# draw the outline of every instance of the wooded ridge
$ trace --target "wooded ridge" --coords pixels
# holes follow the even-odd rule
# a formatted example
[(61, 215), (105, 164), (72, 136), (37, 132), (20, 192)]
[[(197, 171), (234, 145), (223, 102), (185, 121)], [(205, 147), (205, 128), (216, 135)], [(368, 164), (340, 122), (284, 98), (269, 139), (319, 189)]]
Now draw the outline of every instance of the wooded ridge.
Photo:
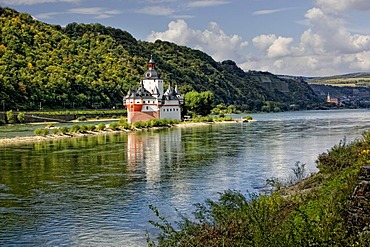
[(180, 92), (184, 94), (193, 90), (200, 92), (208, 90), (215, 94), (215, 104), (223, 103), (227, 105), (233, 104), (246, 111), (259, 111), (263, 109), (280, 110), (307, 109), (322, 101), (302, 79), (284, 79), (267, 72), (250, 71), (246, 72), (241, 69), (232, 61), (216, 62), (208, 55), (201, 51), (159, 40), (153, 43), (137, 40), (128, 32), (98, 24), (82, 24), (72, 23), (64, 27), (43, 23), (32, 18), (29, 14), (21, 13), (9, 8), (0, 8), (0, 102), (5, 110), (16, 109), (25, 110), (43, 108), (103, 108), (122, 107), (122, 98), (130, 88), (138, 87), (150, 56), (154, 58), (162, 78), (167, 83), (177, 84)]

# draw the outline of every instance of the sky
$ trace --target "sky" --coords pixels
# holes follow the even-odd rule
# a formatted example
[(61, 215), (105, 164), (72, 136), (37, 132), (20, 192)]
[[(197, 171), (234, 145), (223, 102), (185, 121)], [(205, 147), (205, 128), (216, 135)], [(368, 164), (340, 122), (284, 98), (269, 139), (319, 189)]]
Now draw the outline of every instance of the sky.
[(272, 73), (299, 76), (327, 76), (358, 72), (370, 72), (370, 0), (93, 0), (0, 0), (0, 6), (7, 7), (31, 14), (35, 19), (51, 24), (58, 24), (65, 27), (70, 22), (85, 23), (98, 23), (127, 31), (139, 40), (153, 42), (158, 39), (169, 41), (203, 51), (219, 62), (226, 60), (233, 60), (244, 70), (268, 71)]

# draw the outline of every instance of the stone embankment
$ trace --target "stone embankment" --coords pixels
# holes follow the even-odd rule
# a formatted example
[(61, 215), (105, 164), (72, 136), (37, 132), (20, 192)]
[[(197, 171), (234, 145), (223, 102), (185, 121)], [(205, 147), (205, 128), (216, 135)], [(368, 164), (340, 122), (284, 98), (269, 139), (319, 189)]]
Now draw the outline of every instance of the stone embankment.
[(359, 175), (359, 180), (357, 185), (355, 189), (350, 203), (349, 216), (349, 223), (360, 231), (370, 231), (370, 164), (361, 168)]

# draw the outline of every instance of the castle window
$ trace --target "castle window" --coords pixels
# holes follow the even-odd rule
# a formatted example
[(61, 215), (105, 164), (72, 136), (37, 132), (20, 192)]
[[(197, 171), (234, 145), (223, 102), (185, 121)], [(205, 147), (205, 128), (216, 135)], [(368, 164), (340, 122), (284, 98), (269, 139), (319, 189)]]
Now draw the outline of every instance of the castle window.
[(146, 108), (147, 111), (149, 109), (147, 105)]

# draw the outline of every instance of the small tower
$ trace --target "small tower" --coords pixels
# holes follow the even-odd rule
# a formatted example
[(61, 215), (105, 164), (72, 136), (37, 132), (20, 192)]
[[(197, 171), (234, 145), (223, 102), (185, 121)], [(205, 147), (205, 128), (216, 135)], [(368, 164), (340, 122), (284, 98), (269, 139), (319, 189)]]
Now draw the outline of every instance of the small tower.
[(328, 91), (327, 98), (327, 102), (330, 103), (331, 103), (331, 98), (329, 93)]
[(158, 72), (156, 70), (156, 64), (153, 58), (151, 57), (149, 61), (147, 67), (149, 68), (145, 71), (144, 76), (144, 81), (143, 79), (144, 86), (150, 93), (155, 94), (155, 92), (158, 97), (164, 94), (163, 86), (163, 81), (159, 76)]

